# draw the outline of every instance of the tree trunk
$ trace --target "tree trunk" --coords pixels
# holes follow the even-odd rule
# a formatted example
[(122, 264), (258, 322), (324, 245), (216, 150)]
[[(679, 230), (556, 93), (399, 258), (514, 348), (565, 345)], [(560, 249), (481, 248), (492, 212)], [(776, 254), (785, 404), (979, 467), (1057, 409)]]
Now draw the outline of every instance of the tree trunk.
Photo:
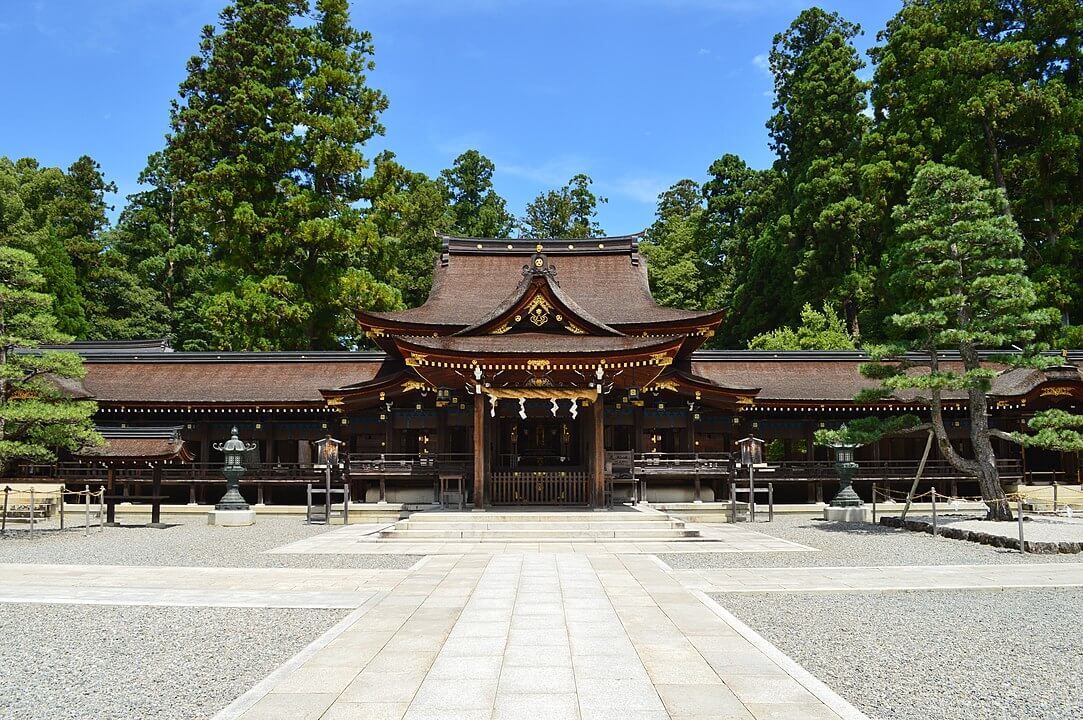
[[(995, 453), (991, 441), (988, 417), (988, 400), (983, 388), (970, 388), (968, 392), (970, 425), (970, 436), (974, 451), (977, 468), (977, 475), (983, 499), (989, 508), (988, 519), (997, 520), (1013, 520), (1013, 515), (999, 479)], [(959, 349), (964, 366), (968, 370), (980, 369), (980, 361), (976, 349), (970, 345), (964, 345)]]
[[(972, 442), (977, 460), (970, 460), (960, 455), (952, 445), (943, 419), (941, 390), (932, 390), (930, 404), (932, 427), (941, 454), (952, 467), (967, 475), (978, 479), (983, 499), (989, 508), (988, 519), (1011, 520), (1013, 516), (1000, 483), (988, 425), (987, 400), (983, 391), (979, 387), (968, 391)], [(970, 370), (969, 364), (977, 359), (976, 351), (964, 347), (960, 350), (965, 364)], [(938, 368), (938, 361), (934, 350), (930, 355), (930, 368), (934, 373)]]

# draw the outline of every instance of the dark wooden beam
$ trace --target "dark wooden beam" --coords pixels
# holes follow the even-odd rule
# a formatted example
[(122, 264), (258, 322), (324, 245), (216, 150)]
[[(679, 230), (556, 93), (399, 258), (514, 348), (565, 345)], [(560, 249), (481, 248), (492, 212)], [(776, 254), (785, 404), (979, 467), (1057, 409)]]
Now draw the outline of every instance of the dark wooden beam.
[(604, 494), (605, 487), (604, 418), (604, 403), (603, 396), (600, 392), (592, 406), (593, 424), (593, 468), (594, 480), (593, 484), (594, 508), (603, 508), (605, 503)]
[(485, 398), (483, 394), (478, 393), (474, 395), (473, 460), (473, 485), (474, 509), (479, 510), (484, 509), (484, 488), (486, 448), (484, 427), (485, 423)]

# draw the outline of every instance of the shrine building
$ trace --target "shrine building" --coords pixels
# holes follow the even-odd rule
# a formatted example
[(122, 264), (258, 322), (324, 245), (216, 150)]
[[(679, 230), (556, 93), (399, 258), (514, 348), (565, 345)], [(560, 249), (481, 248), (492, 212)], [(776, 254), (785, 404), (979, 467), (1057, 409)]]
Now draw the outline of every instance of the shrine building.
[[(813, 445), (813, 432), (868, 415), (928, 414), (913, 390), (873, 404), (854, 402), (856, 393), (877, 383), (861, 376), (862, 352), (783, 352), (702, 350), (726, 318), (723, 310), (693, 311), (659, 306), (653, 299), (638, 235), (584, 239), (538, 240), (443, 237), (429, 298), (422, 306), (391, 313), (359, 311), (356, 320), (379, 351), (333, 352), (174, 352), (162, 341), (73, 344), (86, 360), (87, 378), (69, 388), (73, 395), (95, 399), (106, 445), (73, 455), (52, 466), (23, 466), (12, 471), (19, 479), (58, 477), (74, 484), (98, 482), (126, 488), (154, 480), (178, 502), (213, 502), (222, 494), (222, 456), (212, 446), (229, 437), (231, 426), (257, 447), (246, 460), (242, 489), (250, 502), (301, 504), (306, 484), (314, 481), (312, 442), (329, 434), (345, 443), (343, 478), (356, 501), (427, 505), (461, 492), (473, 507), (530, 505), (603, 506), (626, 498), (682, 503), (728, 499), (738, 441), (750, 434), (763, 439), (779, 502), (815, 502), (831, 498), (836, 478), (831, 450)], [(1077, 350), (1048, 370), (1007, 369), (995, 379), (990, 402), (992, 427), (1015, 431), (1035, 411), (1055, 407), (1079, 412), (1083, 394)], [(867, 495), (869, 483), (908, 485), (926, 442), (923, 434), (886, 440), (859, 450), (856, 489)], [(1002, 476), (1007, 482), (1081, 482), (1078, 455), (1027, 450), (996, 440)], [(947, 492), (976, 492), (976, 486), (938, 458), (934, 449), (924, 477)], [(964, 393), (946, 399), (948, 426), (965, 449), (968, 426)], [(958, 357), (946, 352), (942, 364), (951, 367)]]

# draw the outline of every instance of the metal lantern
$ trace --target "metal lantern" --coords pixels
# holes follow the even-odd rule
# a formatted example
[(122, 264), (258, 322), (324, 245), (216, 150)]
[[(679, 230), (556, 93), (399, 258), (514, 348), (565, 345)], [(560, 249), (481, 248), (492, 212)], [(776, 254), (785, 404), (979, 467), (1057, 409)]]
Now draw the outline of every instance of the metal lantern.
[[(833, 507), (860, 507), (865, 504), (853, 489), (852, 484), (853, 478), (859, 466), (854, 460), (854, 451), (859, 445), (854, 443), (836, 442), (829, 445), (835, 451), (835, 462), (840, 482), (840, 489), (829, 505)], [(839, 430), (844, 434), (847, 429), (844, 423)]]
[(222, 452), (224, 456), (224, 462), (223, 473), (227, 481), (227, 492), (216, 506), (216, 510), (248, 510), (249, 506), (239, 491), (239, 481), (245, 470), (243, 464), (244, 454), (256, 449), (256, 443), (245, 443), (239, 439), (237, 426), (233, 426), (231, 430), (231, 437), (227, 442), (214, 444), (214, 448)]

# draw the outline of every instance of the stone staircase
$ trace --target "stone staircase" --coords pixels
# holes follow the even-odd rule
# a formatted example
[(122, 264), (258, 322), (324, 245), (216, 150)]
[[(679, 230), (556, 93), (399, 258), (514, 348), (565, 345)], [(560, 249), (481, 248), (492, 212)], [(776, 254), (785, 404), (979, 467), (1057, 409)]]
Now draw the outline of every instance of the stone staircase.
[(416, 513), (377, 534), (380, 541), (434, 542), (435, 541), (560, 543), (577, 542), (658, 542), (693, 541), (702, 539), (699, 530), (687, 528), (685, 522), (655, 511), (617, 510), (606, 512), (563, 510), (499, 510), (480, 512), (427, 511)]

